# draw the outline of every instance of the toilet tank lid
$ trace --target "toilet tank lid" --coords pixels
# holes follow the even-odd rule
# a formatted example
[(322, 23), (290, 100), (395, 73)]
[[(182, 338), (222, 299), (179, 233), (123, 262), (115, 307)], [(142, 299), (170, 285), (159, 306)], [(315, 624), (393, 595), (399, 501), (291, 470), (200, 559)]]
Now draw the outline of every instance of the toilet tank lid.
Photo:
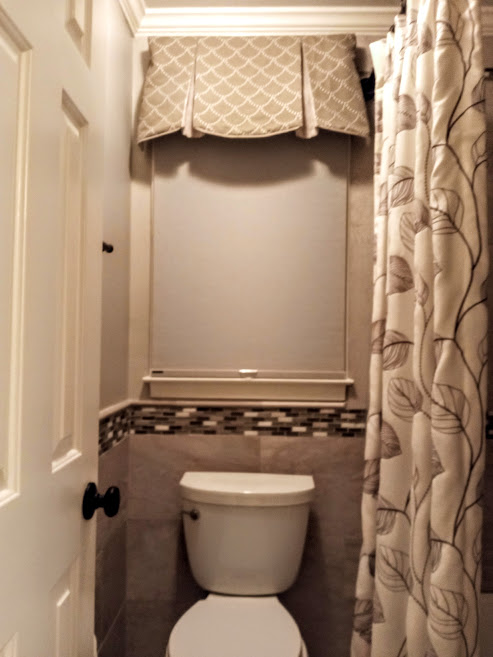
[(308, 475), (256, 473), (206, 472), (186, 472), (180, 482), (180, 487), (182, 498), (193, 501), (227, 505), (232, 504), (242, 506), (283, 506), (306, 503), (312, 500), (315, 487), (313, 477)]

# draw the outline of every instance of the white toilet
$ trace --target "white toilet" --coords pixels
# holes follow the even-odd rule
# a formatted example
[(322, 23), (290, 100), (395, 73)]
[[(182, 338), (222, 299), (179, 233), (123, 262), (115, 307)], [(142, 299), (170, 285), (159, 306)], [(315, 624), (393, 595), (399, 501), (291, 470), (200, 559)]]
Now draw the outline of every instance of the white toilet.
[(180, 481), (185, 537), (189, 561), (194, 578), (201, 587), (210, 592), (206, 599), (195, 603), (178, 621), (170, 635), (166, 657), (308, 657), (298, 626), (290, 614), (279, 602), (277, 594), (286, 590), (293, 584), (299, 570), (306, 534), (310, 503), (314, 492), (314, 482), (312, 476), (253, 473), (186, 472)]

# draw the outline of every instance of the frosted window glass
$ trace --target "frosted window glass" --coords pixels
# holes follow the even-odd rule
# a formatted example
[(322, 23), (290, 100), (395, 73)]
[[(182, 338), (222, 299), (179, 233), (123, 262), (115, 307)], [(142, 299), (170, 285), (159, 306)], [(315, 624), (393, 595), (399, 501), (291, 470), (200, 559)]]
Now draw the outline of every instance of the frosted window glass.
[(153, 236), (151, 368), (178, 375), (236, 375), (239, 369), (257, 369), (260, 376), (286, 376), (317, 377), (345, 373), (345, 309), (347, 177), (349, 153), (349, 137), (327, 132), (314, 140), (304, 141), (290, 135), (260, 140), (224, 140), (208, 137), (192, 141), (179, 136), (167, 137), (154, 146)]

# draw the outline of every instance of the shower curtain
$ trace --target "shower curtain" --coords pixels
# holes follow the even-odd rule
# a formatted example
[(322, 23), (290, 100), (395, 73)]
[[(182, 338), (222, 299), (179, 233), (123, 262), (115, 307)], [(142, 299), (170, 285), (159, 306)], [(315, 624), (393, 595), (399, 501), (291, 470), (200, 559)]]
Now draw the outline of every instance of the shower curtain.
[(487, 314), (485, 305), (488, 252), (486, 229), (486, 159), (482, 54), (479, 6), (477, 0), (408, 0), (407, 15), (396, 18), (395, 31), (371, 47), (376, 72), (375, 233), (374, 296), (369, 410), (365, 454), (365, 474), (362, 506), (363, 542), (358, 572), (351, 657), (479, 657), (478, 614), (481, 571), (482, 481), (484, 466), (485, 400), (487, 352)]

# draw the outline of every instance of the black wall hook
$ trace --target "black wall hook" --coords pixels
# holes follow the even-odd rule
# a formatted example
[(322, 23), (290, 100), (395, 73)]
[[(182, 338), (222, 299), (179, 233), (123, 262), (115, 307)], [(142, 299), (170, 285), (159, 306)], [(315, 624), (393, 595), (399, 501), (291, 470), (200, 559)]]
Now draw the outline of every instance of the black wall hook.
[(103, 252), (112, 253), (114, 249), (113, 245), (103, 241), (102, 246), (102, 250)]

